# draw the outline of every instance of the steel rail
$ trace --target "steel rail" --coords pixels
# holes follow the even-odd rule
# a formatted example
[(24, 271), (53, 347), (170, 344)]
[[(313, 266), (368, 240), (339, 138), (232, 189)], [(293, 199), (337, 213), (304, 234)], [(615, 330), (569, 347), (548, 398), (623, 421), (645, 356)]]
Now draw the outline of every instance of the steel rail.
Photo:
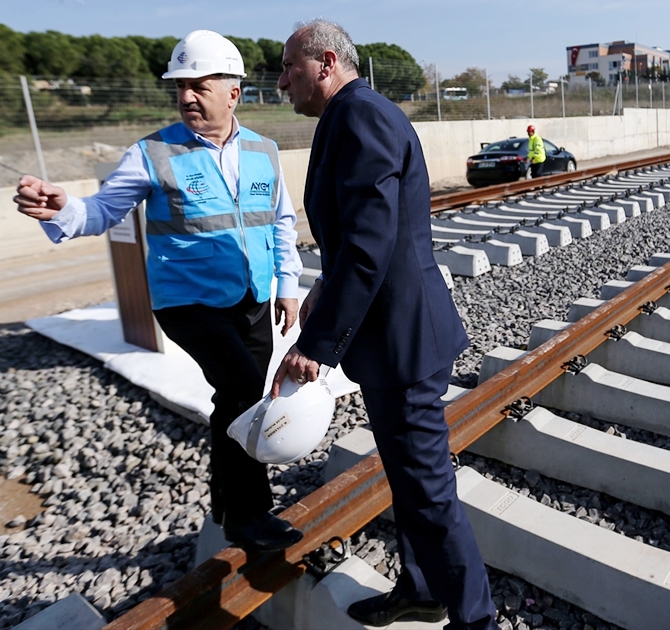
[(372, 455), (282, 512), (282, 516), (304, 532), (303, 540), (283, 552), (248, 555), (239, 548), (229, 547), (200, 565), (167, 588), (143, 602), (106, 626), (103, 630), (204, 630), (210, 628), (227, 629), (252, 612), (281, 588), (304, 573), (306, 568), (301, 563), (303, 556), (334, 536), (349, 537), (391, 505), (391, 493), (378, 455)]
[(670, 162), (670, 153), (650, 158), (642, 158), (613, 164), (587, 168), (569, 172), (550, 175), (530, 180), (523, 180), (453, 193), (433, 195), (431, 199), (431, 213), (436, 214), (451, 209), (479, 204), (554, 186), (559, 186), (596, 177), (611, 176), (637, 168), (642, 168)]
[[(281, 553), (247, 555), (240, 549), (232, 547), (222, 551), (164, 590), (148, 599), (106, 626), (104, 630), (133, 630), (229, 628), (254, 610), (284, 586), (304, 573), (303, 556), (334, 536), (349, 537), (391, 505), (391, 496), (379, 457), (372, 455), (283, 512), (282, 516), (304, 531), (306, 535), (300, 543)], [(454, 453), (459, 453), (499, 422), (509, 416), (509, 405), (524, 397), (530, 398), (551, 382), (566, 373), (566, 362), (578, 355), (586, 355), (607, 339), (607, 333), (618, 324), (624, 325), (640, 314), (644, 305), (659, 298), (670, 290), (670, 262), (650, 274), (497, 374), (450, 404), (444, 414), (451, 428), (450, 446)]]
[(571, 325), (537, 348), (523, 356), (506, 368), (448, 406), (448, 421), (455, 437), (449, 441), (454, 452), (459, 452), (480, 437), (493, 426), (509, 415), (509, 404), (523, 397), (530, 398), (567, 371), (567, 361), (579, 355), (587, 355), (608, 338), (608, 332), (618, 325), (625, 325), (642, 313), (643, 306), (649, 302), (654, 302), (670, 290), (670, 263), (667, 263)]

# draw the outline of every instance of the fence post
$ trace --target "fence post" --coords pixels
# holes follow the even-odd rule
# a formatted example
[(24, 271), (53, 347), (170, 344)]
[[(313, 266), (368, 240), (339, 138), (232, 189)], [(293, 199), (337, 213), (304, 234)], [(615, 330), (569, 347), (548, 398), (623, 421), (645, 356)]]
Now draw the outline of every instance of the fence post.
[(491, 120), (490, 98), (489, 86), (488, 71), (489, 70), (485, 69), (486, 83), (486, 90), (487, 108), (487, 112), (488, 120)]
[(372, 57), (369, 57), (369, 61), (370, 81), (370, 85), (373, 90), (375, 89), (374, 87), (374, 83), (373, 64)]
[(560, 80), (561, 84), (561, 88), (562, 106), (562, 115), (564, 119), (566, 116), (565, 108), (564, 87), (564, 80), (562, 77)]
[(639, 108), (639, 88), (637, 72), (637, 68), (636, 66), (635, 81), (636, 101), (636, 109)]
[(592, 86), (592, 79), (593, 78), (589, 77), (589, 86), (590, 106), (590, 116), (593, 116), (593, 107)]
[(438, 121), (441, 121), (441, 102), (440, 104), (441, 98), (437, 64), (435, 64), (435, 77), (436, 95), (437, 107)]
[(615, 95), (613, 110), (613, 116), (616, 115), (617, 109), (618, 108), (619, 92), (621, 88), (621, 83), (620, 81), (617, 85)]
[(47, 173), (36, 123), (30, 94), (26, 78), (24, 75), (20, 75), (20, 80), (27, 111), (35, 148), (42, 178), (44, 181), (48, 181)]

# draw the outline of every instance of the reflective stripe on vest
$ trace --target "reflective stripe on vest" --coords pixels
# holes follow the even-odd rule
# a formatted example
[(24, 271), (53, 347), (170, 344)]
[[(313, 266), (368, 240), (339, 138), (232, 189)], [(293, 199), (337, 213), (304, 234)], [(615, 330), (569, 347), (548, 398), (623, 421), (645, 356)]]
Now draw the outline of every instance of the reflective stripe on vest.
[[(170, 158), (192, 152), (206, 150), (202, 144), (193, 138), (181, 143), (166, 143), (158, 131), (144, 139), (146, 154), (153, 164), (161, 187), (166, 194), (170, 215), (170, 221), (164, 221), (147, 218), (146, 231), (148, 235), (183, 235), (210, 232), (238, 227), (236, 215), (227, 213), (193, 218), (186, 218), (184, 214), (183, 200), (170, 164)], [(278, 154), (273, 142), (259, 135), (259, 142), (240, 138), (240, 151), (265, 153), (269, 158), (275, 175), (270, 202), (270, 208), (276, 207), (280, 175)], [(277, 220), (275, 210), (268, 211), (244, 212), (244, 226), (255, 227), (272, 224)]]

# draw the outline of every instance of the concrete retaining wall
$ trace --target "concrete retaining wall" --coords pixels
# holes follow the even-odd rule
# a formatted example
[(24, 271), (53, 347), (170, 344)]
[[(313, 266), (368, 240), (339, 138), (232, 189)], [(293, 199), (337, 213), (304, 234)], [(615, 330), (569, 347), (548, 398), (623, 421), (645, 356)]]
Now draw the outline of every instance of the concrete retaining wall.
[[(549, 139), (559, 146), (564, 146), (575, 155), (578, 162), (614, 155), (618, 155), (670, 145), (670, 110), (624, 109), (624, 116), (551, 118), (534, 121), (541, 136)], [(493, 141), (512, 136), (523, 136), (530, 119), (438, 122), (421, 122), (414, 125), (423, 145), (431, 181), (464, 176), (466, 158), (480, 149), (480, 143)]]
[[(52, 243), (41, 228), (38, 221), (27, 217), (17, 211), (17, 207), (13, 200), (16, 190), (16, 186), (0, 188), (0, 260), (5, 260), (34, 253), (42, 253), (53, 250), (58, 247), (64, 247)], [(100, 188), (97, 179), (88, 179), (78, 181), (60, 182), (70, 195), (80, 197), (92, 195)], [(86, 239), (76, 239), (66, 244), (68, 248), (75, 248)], [(106, 236), (97, 237), (88, 237), (100, 239), (102, 247), (106, 241)]]
[[(534, 121), (540, 134), (560, 146), (564, 146), (575, 155), (579, 165), (583, 161), (670, 146), (670, 110), (646, 109), (624, 109), (624, 116), (609, 116), (562, 118), (551, 118)], [(465, 164), (467, 157), (480, 149), (480, 143), (493, 141), (512, 136), (523, 136), (530, 119), (509, 120), (430, 122), (419, 122), (414, 125), (423, 147), (431, 182), (465, 177)], [(305, 176), (309, 159), (309, 150), (281, 151), (281, 160), (292, 200), (297, 208), (302, 207)]]

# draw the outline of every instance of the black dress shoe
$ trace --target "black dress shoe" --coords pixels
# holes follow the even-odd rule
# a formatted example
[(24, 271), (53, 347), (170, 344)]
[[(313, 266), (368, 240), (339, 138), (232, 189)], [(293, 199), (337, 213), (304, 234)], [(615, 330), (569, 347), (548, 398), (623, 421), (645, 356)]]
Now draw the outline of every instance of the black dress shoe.
[(366, 625), (379, 627), (386, 626), (397, 620), (404, 621), (439, 622), (446, 618), (447, 608), (437, 601), (414, 601), (404, 598), (394, 590), (392, 591), (352, 603), (348, 609), (349, 616)]
[(268, 512), (247, 522), (237, 522), (225, 516), (223, 527), (224, 533), (227, 540), (249, 551), (274, 551), (287, 548), (300, 541), (303, 537), (303, 533), (295, 528), (288, 522)]

